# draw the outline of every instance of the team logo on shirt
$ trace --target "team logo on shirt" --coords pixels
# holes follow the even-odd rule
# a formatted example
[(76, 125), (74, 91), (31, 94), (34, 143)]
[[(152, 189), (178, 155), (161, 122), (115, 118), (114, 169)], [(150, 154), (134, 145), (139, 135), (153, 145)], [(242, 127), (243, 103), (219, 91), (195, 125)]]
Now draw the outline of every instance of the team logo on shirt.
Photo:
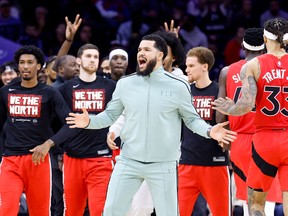
[(212, 120), (213, 112), (211, 105), (211, 102), (215, 100), (215, 97), (213, 96), (193, 96), (193, 102), (197, 112), (198, 112), (202, 119), (203, 118), (205, 120)]
[(40, 117), (41, 109), (42, 96), (41, 95), (23, 94), (8, 94), (8, 107), (10, 115), (10, 116), (17, 117), (21, 116), (22, 117), (27, 117), (36, 118)]
[(88, 112), (103, 111), (105, 107), (105, 90), (103, 89), (83, 89), (79, 90), (74, 90), (73, 93), (73, 111), (77, 112), (78, 111), (82, 111), (82, 108), (86, 108)]

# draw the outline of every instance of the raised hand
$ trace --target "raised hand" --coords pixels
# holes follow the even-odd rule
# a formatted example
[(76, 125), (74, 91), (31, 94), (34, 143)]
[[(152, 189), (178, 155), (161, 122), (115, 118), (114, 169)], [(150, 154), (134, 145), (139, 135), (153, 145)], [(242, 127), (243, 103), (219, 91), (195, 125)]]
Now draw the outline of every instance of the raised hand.
[(65, 33), (66, 39), (70, 40), (72, 41), (82, 21), (82, 19), (78, 13), (75, 18), (74, 23), (70, 22), (67, 16), (65, 17), (66, 25), (66, 29)]
[(180, 27), (179, 25), (176, 29), (174, 26), (174, 20), (171, 20), (170, 23), (170, 29), (168, 26), (167, 22), (164, 22), (164, 27), (166, 31), (175, 33), (177, 37), (178, 37), (180, 29)]

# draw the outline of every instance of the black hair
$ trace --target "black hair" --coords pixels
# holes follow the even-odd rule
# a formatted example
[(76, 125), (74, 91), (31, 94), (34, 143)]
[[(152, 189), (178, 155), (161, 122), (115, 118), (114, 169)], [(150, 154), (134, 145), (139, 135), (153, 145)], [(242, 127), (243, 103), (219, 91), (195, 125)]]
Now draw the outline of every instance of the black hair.
[(86, 44), (85, 44), (79, 48), (77, 53), (77, 57), (81, 57), (84, 51), (84, 50), (91, 49), (96, 49), (99, 53), (99, 49), (96, 45), (88, 43)]
[(44, 54), (41, 49), (40, 49), (34, 45), (25, 45), (16, 51), (14, 55), (14, 60), (18, 65), (20, 57), (20, 56), (25, 54), (29, 54), (34, 55), (37, 60), (37, 63), (41, 65), (41, 69), (42, 68), (45, 62), (45, 58)]
[(8, 62), (4, 62), (0, 67), (0, 73), (1, 75), (4, 71), (5, 73), (6, 67), (7, 66), (8, 66), (17, 73), (19, 73), (17, 66), (17, 64), (13, 61), (6, 61)]
[(149, 34), (151, 35), (147, 35), (142, 38), (142, 40), (155, 41), (154, 47), (160, 51), (163, 52), (163, 57), (162, 59), (164, 60), (168, 53), (168, 51), (167, 44), (163, 38), (159, 36), (154, 34)]
[(57, 59), (54, 64), (53, 69), (54, 70), (58, 72), (59, 71), (59, 67), (63, 66), (63, 65), (67, 64), (68, 60), (68, 57), (73, 56), (71, 57), (75, 57), (72, 55), (66, 54), (68, 55), (64, 55)]
[(252, 46), (259, 46), (263, 45), (264, 41), (263, 36), (263, 28), (249, 28), (245, 30), (244, 38), (243, 40), (248, 44)]
[(164, 31), (156, 31), (154, 34), (159, 36), (163, 38), (169, 47), (171, 48), (172, 54), (175, 59), (174, 63), (173, 61), (173, 66), (177, 66), (175, 65), (181, 66), (185, 64), (186, 56), (184, 49), (179, 38), (177, 38), (176, 34), (172, 32)]
[(276, 18), (268, 20), (267, 20), (264, 25), (264, 29), (273, 34), (277, 36), (277, 42), (279, 42), (281, 48), (285, 48), (286, 44), (283, 40), (283, 35), (287, 33), (288, 33), (288, 22), (286, 19), (280, 18)]

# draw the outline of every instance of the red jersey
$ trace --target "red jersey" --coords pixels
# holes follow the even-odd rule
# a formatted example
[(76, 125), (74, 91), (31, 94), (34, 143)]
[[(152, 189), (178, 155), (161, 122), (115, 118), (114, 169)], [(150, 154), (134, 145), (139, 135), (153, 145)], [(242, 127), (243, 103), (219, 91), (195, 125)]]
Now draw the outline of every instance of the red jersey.
[(270, 54), (265, 54), (258, 57), (261, 72), (257, 83), (258, 90), (256, 98), (256, 113), (255, 124), (257, 129), (270, 128), (288, 128), (288, 74), (287, 70), (288, 66), (288, 53), (280, 58)]
[[(236, 103), (240, 96), (241, 89), (242, 87), (242, 83), (240, 77), (240, 71), (242, 67), (247, 61), (245, 60), (241, 60), (239, 61), (234, 63), (230, 65), (227, 73), (226, 84), (226, 93), (229, 98), (233, 99), (235, 103)], [(255, 131), (254, 121), (255, 113), (254, 111), (251, 112), (241, 116), (233, 116), (229, 115), (228, 118), (231, 131), (232, 130), (238, 133), (254, 133)]]

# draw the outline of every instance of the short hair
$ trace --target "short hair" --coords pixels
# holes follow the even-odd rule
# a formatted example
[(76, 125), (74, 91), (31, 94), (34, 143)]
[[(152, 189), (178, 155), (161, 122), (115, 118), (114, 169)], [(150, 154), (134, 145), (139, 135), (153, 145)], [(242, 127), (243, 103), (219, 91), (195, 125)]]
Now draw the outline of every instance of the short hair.
[(277, 36), (277, 38), (276, 40), (280, 43), (280, 47), (283, 48), (285, 48), (286, 44), (283, 40), (283, 38), (284, 34), (288, 33), (288, 22), (286, 19), (280, 18), (276, 18), (268, 20), (264, 23), (264, 29), (269, 32)]
[(162, 57), (163, 61), (167, 55), (168, 51), (167, 44), (163, 38), (159, 36), (154, 34), (149, 34), (151, 35), (145, 35), (142, 39), (142, 40), (155, 41), (154, 47), (160, 51), (163, 52), (163, 59)]
[(205, 47), (197, 47), (190, 49), (187, 54), (187, 57), (193, 57), (193, 56), (197, 57), (199, 63), (204, 64), (208, 64), (208, 71), (210, 71), (213, 66), (215, 62), (215, 58), (213, 52), (209, 49)]
[(100, 52), (98, 47), (97, 46), (93, 44), (88, 43), (86, 44), (85, 44), (79, 48), (77, 53), (77, 57), (81, 57), (83, 54), (84, 50), (91, 49), (95, 49), (99, 52)]
[(66, 64), (67, 64), (68, 60), (68, 59), (69, 56), (73, 57), (75, 56), (71, 55), (67, 54), (68, 55), (64, 55), (60, 57), (56, 60), (54, 64), (53, 69), (54, 70), (58, 72), (59, 68), (60, 67)]
[(173, 63), (173, 66), (177, 66), (175, 65), (181, 66), (185, 64), (185, 61), (186, 57), (184, 49), (179, 38), (177, 38), (176, 34), (172, 32), (164, 31), (156, 31), (154, 34), (159, 36), (163, 38), (169, 47), (171, 48), (172, 54), (174, 56), (175, 60)]
[(24, 54), (29, 54), (34, 55), (37, 60), (37, 63), (41, 65), (41, 69), (42, 68), (45, 62), (45, 58), (44, 54), (41, 49), (40, 49), (34, 45), (25, 45), (16, 51), (14, 55), (14, 60), (18, 65), (20, 57), (20, 56)]
[(0, 74), (4, 73), (8, 66), (9, 68), (10, 66), (10, 69), (14, 71), (18, 74), (19, 72), (17, 68), (17, 64), (13, 61), (6, 61), (8, 62), (4, 62), (0, 67)]
[[(259, 47), (259, 48), (258, 52), (259, 50), (263, 50), (264, 48), (263, 30), (263, 28), (249, 28), (245, 30), (243, 41), (249, 45), (253, 47)], [(263, 49), (259, 49), (261, 48), (263, 45)], [(245, 47), (246, 49), (251, 50), (249, 49)]]

